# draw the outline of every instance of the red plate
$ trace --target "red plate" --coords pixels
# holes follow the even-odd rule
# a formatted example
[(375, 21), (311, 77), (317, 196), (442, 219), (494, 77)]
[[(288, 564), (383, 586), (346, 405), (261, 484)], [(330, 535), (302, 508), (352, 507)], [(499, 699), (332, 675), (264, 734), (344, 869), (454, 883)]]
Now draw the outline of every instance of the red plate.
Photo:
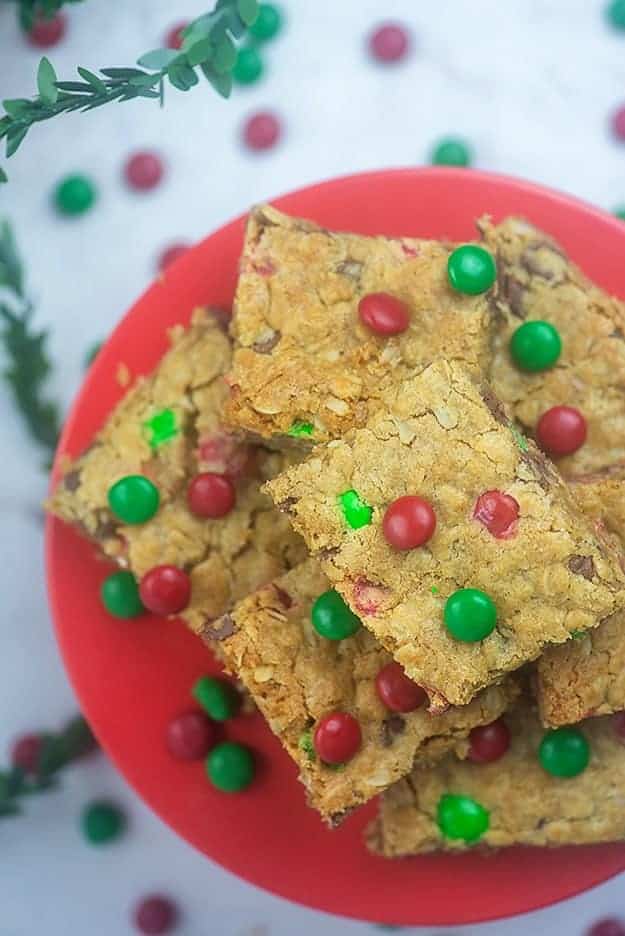
[[(106, 615), (98, 600), (98, 587), (108, 569), (76, 533), (52, 519), (47, 526), (47, 569), (52, 608), (63, 656), (85, 712), (106, 750), (135, 789), (176, 831), (221, 865), (252, 883), (313, 908), (371, 921), (412, 925), (456, 925), (499, 918), (545, 906), (583, 891), (625, 869), (624, 845), (553, 850), (509, 849), (494, 855), (437, 855), (392, 862), (368, 855), (361, 841), (362, 830), (375, 811), (372, 805), (356, 813), (337, 831), (329, 832), (305, 804), (294, 766), (258, 715), (239, 719), (227, 728), (231, 737), (250, 743), (259, 754), (260, 771), (251, 789), (240, 795), (220, 794), (209, 786), (201, 764), (183, 765), (170, 758), (164, 747), (164, 730), (170, 718), (190, 704), (189, 688), (197, 677), (216, 668), (206, 648), (180, 625), (147, 618), (122, 623)], [(558, 238), (592, 278), (609, 290), (625, 296), (625, 224), (568, 197), (520, 181), (466, 170), (427, 169), (372, 173), (323, 183), (276, 200), (277, 207), (339, 229), (375, 234), (472, 239), (474, 218), (489, 212), (496, 218), (519, 212)], [(165, 328), (187, 320), (197, 304), (231, 304), (243, 234), (242, 218), (213, 234), (180, 259), (144, 295), (121, 322), (91, 368), (66, 425), (56, 461), (57, 470), (62, 453), (78, 454), (88, 443), (122, 393), (115, 379), (121, 361), (133, 375), (150, 372), (166, 348)]]

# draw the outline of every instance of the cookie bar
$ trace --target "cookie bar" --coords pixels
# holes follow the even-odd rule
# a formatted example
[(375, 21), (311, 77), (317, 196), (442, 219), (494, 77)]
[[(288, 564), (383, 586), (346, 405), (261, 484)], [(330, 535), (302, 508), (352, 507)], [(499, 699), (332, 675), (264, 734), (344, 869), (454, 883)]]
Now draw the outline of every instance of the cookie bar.
[[(311, 608), (314, 601), (331, 587), (316, 561), (310, 559), (238, 603), (227, 619), (229, 633), (219, 643), (222, 659), (240, 677), (269, 724), (297, 764), (311, 804), (334, 826), (349, 811), (385, 789), (411, 769), (413, 762), (435, 759), (451, 749), (465, 755), (468, 745), (467, 736), (471, 728), (494, 721), (518, 694), (516, 683), (510, 679), (497, 687), (489, 688), (467, 706), (436, 717), (427, 713), (423, 707), (401, 714), (387, 709), (376, 692), (376, 675), (392, 660), (369, 631), (363, 628), (344, 640), (330, 640), (318, 634), (311, 622)], [(314, 731), (321, 718), (335, 711), (348, 712), (357, 719), (363, 736), (359, 752), (339, 769), (320, 760), (313, 743)]]
[[(491, 313), (487, 294), (465, 296), (451, 288), (446, 267), (452, 249), (440, 242), (401, 238), (369, 237), (328, 231), (309, 222), (287, 216), (266, 205), (252, 211), (248, 223), (231, 328), (235, 343), (228, 417), (234, 425), (266, 437), (289, 434), (312, 442), (339, 436), (352, 425), (362, 425), (377, 406), (384, 385), (403, 378), (440, 356), (463, 361), (469, 367), (484, 368), (490, 355)], [(407, 305), (410, 317), (405, 332), (382, 338), (361, 322), (357, 306), (364, 295), (386, 292)]]
[[(542, 414), (556, 406), (569, 406), (580, 411), (587, 424), (587, 440), (577, 451), (558, 459), (559, 468), (567, 477), (594, 472), (625, 459), (625, 339), (625, 306), (589, 281), (567, 257), (562, 248), (544, 233), (519, 218), (510, 218), (496, 226), (484, 218), (479, 224), (485, 243), (497, 259), (498, 281), (493, 298), (499, 324), (495, 337), (491, 381), (495, 392), (509, 408), (514, 418), (526, 431), (533, 433)], [(553, 367), (533, 373), (520, 370), (512, 361), (509, 349), (511, 337), (519, 326), (531, 320), (545, 320), (556, 328), (562, 343), (561, 354)]]
[[(287, 456), (244, 443), (222, 426), (221, 410), (228, 391), (223, 376), (231, 361), (230, 341), (215, 317), (207, 311), (198, 311), (188, 331), (176, 327), (172, 335), (172, 347), (151, 376), (140, 378), (115, 408), (91, 447), (74, 462), (68, 463), (62, 479), (48, 506), (53, 513), (80, 528), (108, 557), (140, 578), (156, 566), (173, 565), (185, 571), (191, 579), (191, 600), (182, 615), (195, 632), (210, 633), (211, 624), (236, 600), (301, 560), (305, 554), (304, 546), (260, 489), (262, 484), (284, 466)], [(124, 523), (111, 512), (108, 499), (110, 487), (119, 479), (138, 474), (150, 480), (159, 492), (159, 507), (154, 516), (142, 523)], [(224, 516), (213, 520), (198, 516), (189, 509), (187, 490), (190, 480), (205, 471), (228, 477), (236, 487), (236, 505)]]
[[(625, 605), (624, 574), (610, 545), (596, 535), (591, 521), (582, 514), (558, 473), (532, 442), (520, 437), (486, 386), (477, 386), (458, 363), (437, 362), (410, 380), (398, 384), (387, 398), (387, 410), (374, 416), (366, 427), (315, 449), (304, 463), (294, 466), (265, 486), (279, 508), (285, 511), (347, 603), (414, 680), (428, 692), (433, 712), (469, 702), (481, 689), (540, 654), (546, 645), (562, 643), (577, 631), (591, 629)], [(395, 521), (412, 535), (425, 514), (431, 528), (420, 544), (395, 541)]]
[[(554, 726), (574, 723), (591, 716), (608, 714), (625, 708), (625, 611), (614, 613), (596, 629), (576, 634), (575, 639), (557, 647), (549, 648), (538, 662), (536, 669), (536, 692), (541, 718), (544, 724)], [(625, 555), (625, 467), (614, 467), (604, 475), (591, 476), (570, 486), (583, 510), (614, 538), (623, 555)]]
[[(625, 814), (622, 805), (625, 794), (625, 751), (610, 717), (592, 720), (574, 729), (563, 729), (546, 736), (536, 716), (528, 707), (511, 710), (504, 718), (511, 732), (510, 747), (502, 758), (492, 763), (476, 764), (449, 756), (430, 769), (419, 767), (383, 795), (378, 817), (368, 829), (367, 844), (372, 851), (392, 858), (443, 849), (462, 850), (476, 844), (499, 848), (513, 845), (556, 846), (616, 841), (625, 838)], [(574, 753), (568, 771), (583, 769), (574, 776), (558, 776), (551, 772), (565, 769), (562, 750), (567, 744)], [(462, 810), (468, 814), (464, 829), (470, 840), (449, 837), (462, 831)]]

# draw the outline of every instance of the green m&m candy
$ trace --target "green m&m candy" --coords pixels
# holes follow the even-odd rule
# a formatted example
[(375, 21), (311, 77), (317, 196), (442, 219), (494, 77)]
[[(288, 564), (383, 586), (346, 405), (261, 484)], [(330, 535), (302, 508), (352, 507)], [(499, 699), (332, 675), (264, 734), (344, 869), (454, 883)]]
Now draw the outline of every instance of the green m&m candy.
[(470, 165), (471, 161), (471, 152), (467, 143), (459, 138), (446, 138), (438, 142), (434, 148), (431, 160), (434, 165), (443, 165), (457, 167), (466, 167)]
[(312, 624), (316, 631), (324, 638), (337, 641), (351, 636), (361, 627), (361, 621), (351, 610), (347, 605), (340, 594), (335, 590), (329, 590), (318, 597), (312, 606), (311, 615)]
[(355, 490), (349, 490), (339, 495), (339, 502), (346, 522), (351, 529), (358, 529), (371, 523), (373, 508), (369, 506), (363, 501)]
[(195, 699), (212, 719), (216, 721), (224, 721), (236, 715), (240, 707), (240, 698), (235, 688), (225, 680), (207, 676), (199, 679), (195, 684), (192, 690), (192, 694)]
[(101, 599), (107, 611), (115, 617), (124, 618), (130, 618), (135, 617), (143, 613), (145, 609), (140, 598), (138, 584), (130, 571), (119, 571), (108, 576), (101, 585)]
[(82, 175), (77, 174), (67, 176), (59, 182), (54, 191), (53, 197), (55, 206), (60, 213), (70, 216), (76, 216), (84, 213), (90, 209), (96, 199), (96, 188), (89, 178)]
[(606, 16), (609, 23), (616, 29), (621, 30), (625, 30), (625, 0), (611, 0), (606, 9)]
[(495, 281), (497, 273), (495, 261), (489, 251), (477, 245), (468, 244), (456, 248), (450, 255), (448, 261), (448, 276), (451, 286), (458, 292), (471, 295), (481, 294), (489, 289)]
[(206, 761), (206, 771), (213, 785), (223, 792), (239, 792), (246, 788), (252, 782), (254, 775), (254, 762), (252, 754), (249, 749), (242, 745), (232, 742), (223, 742), (215, 747), (210, 753)]
[(272, 4), (266, 3), (261, 3), (259, 9), (258, 15), (255, 21), (249, 28), (250, 34), (255, 38), (264, 41), (274, 38), (279, 32), (282, 26), (282, 15), (278, 7)]
[(562, 346), (560, 335), (553, 325), (544, 321), (537, 320), (526, 322), (518, 327), (513, 334), (510, 343), (510, 352), (513, 360), (518, 367), (524, 371), (535, 372), (544, 370), (553, 367), (561, 354)]
[(495, 604), (487, 594), (480, 590), (472, 588), (464, 588), (456, 591), (447, 599), (444, 610), (444, 622), (449, 632), (455, 639), (465, 642), (476, 642), (482, 640), (490, 634), (496, 626), (497, 614)]
[(82, 830), (85, 837), (91, 844), (105, 844), (118, 838), (124, 830), (126, 823), (125, 816), (117, 806), (107, 801), (95, 801), (85, 807), (81, 819)]
[(460, 839), (468, 843), (474, 842), (480, 839), (489, 828), (490, 820), (490, 814), (479, 802), (467, 796), (448, 794), (444, 794), (439, 801), (437, 809), (437, 820), (440, 832), (448, 839)]
[(254, 83), (261, 77), (264, 70), (263, 62), (259, 52), (255, 47), (243, 47), (238, 50), (237, 58), (232, 73), (233, 78), (237, 83), (246, 85)]
[(590, 760), (590, 748), (587, 740), (580, 730), (574, 727), (562, 727), (547, 732), (544, 736), (539, 749), (539, 760), (543, 769), (554, 776), (568, 778), (576, 776), (585, 770)]
[(108, 500), (109, 506), (114, 515), (125, 523), (130, 524), (141, 524), (152, 518), (157, 512), (160, 499), (158, 489), (148, 478), (142, 475), (130, 475), (122, 478), (112, 485), (108, 492)]

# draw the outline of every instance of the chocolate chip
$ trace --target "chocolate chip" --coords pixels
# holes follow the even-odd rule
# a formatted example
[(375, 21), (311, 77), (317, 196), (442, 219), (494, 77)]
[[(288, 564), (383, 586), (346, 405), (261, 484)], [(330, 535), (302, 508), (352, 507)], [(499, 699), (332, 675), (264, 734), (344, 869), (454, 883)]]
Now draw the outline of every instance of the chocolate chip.
[(625, 340), (625, 334), (620, 327), (615, 327), (608, 337), (613, 338), (621, 341)]
[(284, 590), (275, 584), (274, 583), (273, 587), (277, 597), (280, 602), (285, 609), (290, 609), (293, 605), (293, 600), (289, 594)]
[(80, 487), (81, 481), (81, 473), (79, 469), (73, 469), (66, 474), (63, 479), (63, 484), (66, 490), (70, 492), (74, 492)]
[(348, 258), (336, 266), (336, 272), (352, 279), (359, 280), (362, 274), (363, 263), (352, 258)]
[(331, 558), (339, 552), (339, 547), (326, 547), (318, 550), (317, 554), (318, 558), (323, 560)]
[(118, 532), (118, 522), (106, 511), (100, 511), (97, 515), (97, 524), (93, 535), (98, 540), (102, 541), (117, 536)]
[(562, 273), (564, 271), (551, 269), (548, 265), (545, 265), (545, 258), (540, 256), (538, 252), (544, 250), (566, 261), (568, 259), (565, 253), (556, 245), (550, 241), (544, 240), (534, 242), (525, 249), (520, 258), (520, 263), (531, 275), (539, 277), (549, 281), (554, 279), (558, 273)]
[(380, 740), (383, 747), (391, 747), (396, 736), (403, 734), (405, 730), (405, 721), (399, 714), (393, 714), (388, 717), (382, 722), (380, 730)]
[(274, 331), (253, 343), (252, 348), (256, 353), (263, 354), (269, 354), (279, 342), (281, 338), (281, 331)]
[(499, 280), (499, 292), (501, 297), (506, 301), (511, 312), (514, 316), (520, 319), (525, 319), (527, 314), (524, 308), (524, 298), (526, 290), (522, 283), (508, 274), (502, 274)]
[(206, 310), (206, 314), (213, 318), (218, 326), (224, 331), (228, 330), (232, 318), (231, 310), (218, 307), (208, 307)]
[(345, 817), (349, 814), (350, 810), (345, 810), (335, 813), (330, 816), (329, 823), (331, 828), (337, 828), (341, 824)]
[(585, 579), (590, 580), (595, 576), (595, 568), (592, 556), (572, 555), (568, 562), (568, 569), (574, 574), (583, 576)]
[(294, 512), (292, 508), (297, 503), (298, 499), (294, 497), (288, 497), (277, 505), (278, 509), (288, 515), (292, 515)]
[(219, 641), (231, 636), (237, 631), (231, 614), (224, 614), (222, 617), (215, 619), (206, 618), (202, 632), (203, 636), (213, 640)]
[(504, 425), (508, 425), (509, 421), (503, 405), (499, 399), (488, 385), (483, 385), (481, 391), (481, 395), (484, 403), (495, 419), (498, 422)]

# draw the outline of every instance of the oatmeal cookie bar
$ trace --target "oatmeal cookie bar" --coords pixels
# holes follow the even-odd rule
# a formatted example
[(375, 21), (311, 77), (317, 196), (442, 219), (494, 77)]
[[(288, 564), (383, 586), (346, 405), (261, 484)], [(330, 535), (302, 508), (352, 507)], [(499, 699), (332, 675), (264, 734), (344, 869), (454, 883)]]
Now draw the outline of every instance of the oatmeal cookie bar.
[[(556, 846), (617, 841), (625, 838), (625, 815), (622, 804), (625, 793), (625, 751), (610, 717), (593, 719), (574, 729), (569, 728), (546, 734), (532, 710), (519, 706), (504, 716), (511, 733), (509, 750), (493, 763), (476, 764), (449, 756), (433, 767), (419, 767), (381, 796), (379, 815), (369, 828), (366, 841), (371, 850), (390, 858), (443, 849), (462, 850), (477, 844), (498, 848), (514, 845)], [(469, 839), (449, 836), (464, 830)]]
[[(316, 561), (310, 559), (238, 603), (227, 618), (229, 635), (219, 642), (222, 659), (238, 675), (277, 736), (297, 764), (311, 804), (334, 826), (345, 813), (376, 795), (410, 770), (415, 760), (428, 763), (452, 749), (464, 756), (468, 747), (467, 735), (473, 727), (495, 721), (518, 694), (517, 684), (511, 679), (484, 691), (469, 705), (437, 717), (427, 713), (423, 706), (400, 714), (382, 703), (375, 680), (392, 659), (365, 627), (343, 640), (327, 639), (316, 631), (311, 621), (312, 604), (331, 587)], [(338, 769), (322, 762), (315, 749), (315, 730), (321, 718), (335, 711), (351, 713), (360, 726), (362, 741), (357, 754)]]
[(519, 436), (486, 386), (477, 386), (458, 363), (437, 362), (412, 379), (396, 385), (386, 405), (365, 427), (315, 449), (304, 463), (291, 468), (265, 486), (280, 509), (287, 513), (338, 592), (416, 683), (427, 691), (434, 711), (469, 702), (478, 691), (540, 654), (545, 646), (566, 642), (575, 631), (591, 629), (625, 605), (624, 576), (616, 555), (581, 512), (555, 468), (529, 441)]
[[(262, 484), (285, 465), (286, 456), (247, 444), (223, 428), (221, 412), (228, 390), (223, 377), (231, 361), (230, 341), (215, 317), (209, 311), (197, 311), (189, 329), (173, 329), (172, 347), (151, 376), (139, 378), (113, 411), (88, 451), (67, 466), (47, 509), (81, 529), (109, 557), (139, 579), (155, 567), (172, 564), (190, 576), (191, 598), (182, 615), (194, 631), (210, 634), (211, 624), (236, 600), (304, 558), (304, 546), (260, 489)], [(109, 502), (109, 490), (120, 479), (139, 475), (151, 481), (158, 492), (158, 508), (152, 517), (141, 523), (125, 523), (113, 514)], [(226, 515), (213, 519), (197, 516), (190, 510), (187, 491), (190, 481), (204, 471), (228, 477), (235, 487), (235, 505)]]
[[(231, 328), (236, 346), (230, 378), (232, 393), (227, 412), (232, 424), (266, 437), (288, 434), (314, 441), (340, 436), (349, 426), (362, 425), (376, 408), (384, 385), (401, 379), (440, 356), (462, 361), (469, 367), (482, 370), (489, 360), (492, 316), (487, 294), (465, 295), (451, 288), (446, 268), (452, 248), (440, 242), (405, 238), (369, 237), (328, 231), (310, 222), (292, 218), (267, 205), (252, 210), (248, 223)], [(408, 325), (400, 334), (382, 337), (360, 321), (358, 306), (363, 296), (384, 292), (407, 305)]]

